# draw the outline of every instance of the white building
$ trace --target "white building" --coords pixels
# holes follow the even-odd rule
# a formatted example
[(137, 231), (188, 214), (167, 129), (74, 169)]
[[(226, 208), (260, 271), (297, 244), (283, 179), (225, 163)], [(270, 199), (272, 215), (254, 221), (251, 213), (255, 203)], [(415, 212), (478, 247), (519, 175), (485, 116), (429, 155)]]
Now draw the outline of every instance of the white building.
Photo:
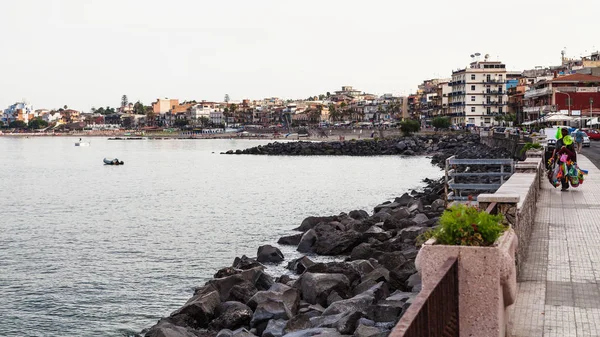
[(32, 105), (26, 102), (18, 102), (5, 109), (0, 119), (5, 125), (7, 125), (14, 121), (19, 120), (28, 123), (32, 119), (37, 117)]
[(199, 120), (201, 117), (205, 117), (208, 119), (212, 118), (211, 117), (211, 113), (216, 111), (214, 103), (208, 103), (204, 102), (195, 105), (190, 108), (191, 119), (195, 121)]
[(508, 99), (506, 88), (506, 68), (504, 64), (498, 61), (488, 61), (487, 55), (484, 61), (475, 61), (471, 63), (469, 67), (452, 72), (452, 80), (449, 84), (453, 90), (449, 93), (449, 115), (451, 116), (453, 124), (461, 124), (469, 126), (491, 126), (498, 123), (493, 120), (495, 116), (506, 114), (508, 109), (507, 105)]
[(209, 113), (209, 118), (212, 124), (213, 123), (215, 125), (219, 125), (225, 123), (225, 117), (222, 111), (212, 109), (214, 110)]

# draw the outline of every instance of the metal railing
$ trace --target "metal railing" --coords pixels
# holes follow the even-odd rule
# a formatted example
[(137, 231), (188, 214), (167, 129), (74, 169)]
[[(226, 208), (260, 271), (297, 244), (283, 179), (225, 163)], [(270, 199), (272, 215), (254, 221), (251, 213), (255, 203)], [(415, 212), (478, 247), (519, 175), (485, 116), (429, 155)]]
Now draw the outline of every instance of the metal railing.
[[(463, 196), (462, 191), (486, 191), (495, 192), (514, 172), (514, 161), (511, 159), (456, 159), (454, 155), (446, 159), (445, 172), (445, 190), (446, 200), (451, 201), (461, 201), (468, 200), (470, 196)], [(499, 172), (457, 172), (455, 168), (459, 165), (476, 165), (499, 166)], [(454, 180), (461, 177), (499, 177), (499, 183), (459, 183)], [(472, 196), (472, 200), (476, 200), (476, 196)], [(505, 169), (508, 165), (508, 170)]]
[(459, 337), (459, 296), (458, 273), (458, 261), (457, 257), (450, 257), (443, 265), (434, 277), (436, 278), (435, 285), (430, 289), (421, 291), (390, 334), (390, 337)]

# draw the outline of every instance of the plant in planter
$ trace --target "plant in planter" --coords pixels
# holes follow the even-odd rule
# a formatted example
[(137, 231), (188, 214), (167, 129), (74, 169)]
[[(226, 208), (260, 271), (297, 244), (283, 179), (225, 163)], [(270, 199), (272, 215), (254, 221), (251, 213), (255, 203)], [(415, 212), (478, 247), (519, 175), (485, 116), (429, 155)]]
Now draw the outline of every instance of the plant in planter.
[(525, 144), (521, 150), (520, 153), (522, 155), (529, 150), (535, 149), (536, 150), (540, 150), (542, 149), (542, 145), (538, 143), (529, 143), (529, 142)]
[(450, 245), (475, 246), (492, 246), (508, 227), (503, 224), (504, 218), (502, 215), (493, 215), (469, 205), (458, 204), (444, 211), (440, 219), (440, 226), (430, 234), (435, 239), (437, 244)]

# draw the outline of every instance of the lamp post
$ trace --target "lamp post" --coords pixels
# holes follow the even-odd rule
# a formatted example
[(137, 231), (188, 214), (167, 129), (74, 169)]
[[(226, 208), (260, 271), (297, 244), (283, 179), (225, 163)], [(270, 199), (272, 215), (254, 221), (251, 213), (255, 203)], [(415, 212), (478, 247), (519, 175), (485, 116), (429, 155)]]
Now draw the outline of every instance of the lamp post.
[(555, 93), (557, 93), (564, 94), (568, 96), (568, 115), (571, 116), (571, 98), (569, 93), (559, 91), (555, 91)]

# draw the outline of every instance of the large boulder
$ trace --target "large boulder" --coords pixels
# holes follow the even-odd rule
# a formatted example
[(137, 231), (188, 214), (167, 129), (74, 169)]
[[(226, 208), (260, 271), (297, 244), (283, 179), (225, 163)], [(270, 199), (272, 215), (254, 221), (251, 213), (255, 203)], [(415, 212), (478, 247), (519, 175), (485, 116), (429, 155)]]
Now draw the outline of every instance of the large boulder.
[(355, 269), (353, 265), (347, 262), (329, 262), (327, 263), (317, 263), (307, 268), (306, 272), (315, 273), (342, 274), (346, 275), (351, 285), (360, 278), (360, 273)]
[(295, 272), (297, 274), (302, 274), (306, 269), (315, 264), (315, 263), (305, 256), (295, 259), (289, 262), (287, 268), (288, 269)]
[(388, 252), (380, 254), (376, 257), (379, 263), (387, 269), (390, 270), (396, 269), (402, 267), (407, 261), (407, 260), (403, 253), (398, 251), (393, 252)]
[(313, 252), (313, 247), (316, 241), (317, 237), (317, 233), (314, 229), (310, 229), (304, 233), (297, 247), (297, 251), (302, 253), (306, 253)]
[(342, 336), (336, 329), (332, 328), (313, 328), (291, 332), (284, 335), (286, 337), (314, 337), (318, 336), (325, 337), (335, 337)]
[(216, 289), (220, 295), (221, 301), (223, 302), (231, 300), (229, 296), (233, 287), (237, 285), (243, 286), (245, 288), (253, 287), (260, 282), (268, 284), (267, 290), (272, 285), (273, 281), (271, 279), (268, 285), (270, 277), (263, 272), (263, 267), (256, 267), (254, 268), (242, 271), (241, 273), (218, 279), (214, 279), (207, 282), (207, 285), (210, 285)]
[(360, 243), (361, 238), (361, 234), (352, 230), (347, 231), (339, 230), (339, 226), (332, 224), (321, 224), (316, 227), (317, 236), (313, 248), (314, 252), (321, 255), (339, 255), (351, 251), (354, 247)]
[(200, 335), (193, 329), (189, 328), (175, 325), (167, 320), (162, 320), (146, 332), (145, 337), (197, 337)]
[(212, 286), (209, 285), (197, 290), (194, 296), (188, 300), (186, 304), (171, 314), (170, 317), (180, 321), (184, 321), (189, 326), (195, 328), (206, 328), (211, 320), (215, 317), (215, 313), (217, 308), (221, 302), (219, 292)]
[(249, 325), (250, 322), (253, 316), (253, 311), (246, 305), (242, 303), (230, 301), (231, 302), (224, 302), (219, 305), (216, 310), (216, 318), (211, 321), (210, 326), (213, 330), (226, 329), (235, 329)]
[(380, 227), (376, 226), (373, 226), (363, 233), (363, 238), (366, 240), (373, 238), (379, 241), (384, 241), (389, 239), (393, 236), (392, 235), (391, 233), (384, 230)]
[(298, 245), (303, 235), (303, 233), (299, 233), (297, 234), (286, 236), (279, 238), (278, 242), (276, 243), (283, 245)]
[(237, 269), (246, 270), (258, 267), (262, 267), (264, 266), (255, 259), (251, 258), (250, 258), (245, 255), (241, 256), (243, 257), (236, 257), (233, 262), (232, 267)]
[(317, 225), (322, 222), (327, 223), (335, 220), (336, 216), (316, 217), (311, 216), (304, 219), (299, 227), (294, 230), (296, 230), (304, 232), (308, 231), (308, 230), (313, 228)]
[(273, 319), (268, 322), (268, 323), (264, 331), (263, 332), (262, 337), (280, 337), (284, 335), (284, 329), (288, 321), (287, 320), (279, 319)]
[(288, 320), (294, 316), (286, 307), (284, 302), (268, 299), (266, 301), (259, 303), (255, 310), (252, 318), (250, 324), (251, 327), (255, 327), (261, 324), (273, 319), (277, 320), (279, 319)]
[(284, 260), (284, 256), (281, 251), (277, 248), (270, 245), (259, 246), (257, 253), (257, 261), (263, 263), (278, 263)]
[(354, 333), (354, 337), (387, 337), (390, 331), (385, 329), (373, 326), (359, 325), (356, 329)]
[(410, 226), (412, 227), (405, 228), (400, 231), (399, 235), (401, 240), (405, 241), (407, 240), (411, 241), (415, 241), (418, 236), (428, 230), (428, 228), (424, 228), (419, 226)]
[(400, 205), (401, 206), (409, 206), (407, 205), (415, 199), (407, 193), (404, 193), (401, 197), (395, 198), (394, 202)]
[(251, 309), (255, 310), (263, 303), (271, 301), (278, 302), (282, 302), (284, 305), (286, 310), (291, 314), (290, 318), (297, 313), (300, 299), (300, 295), (297, 289), (289, 288), (281, 292), (275, 291), (261, 291), (256, 293), (247, 303)]
[(349, 299), (338, 301), (330, 305), (323, 313), (324, 316), (330, 315), (334, 315), (342, 313), (350, 313), (357, 312), (366, 313), (368, 307), (375, 303), (375, 298), (372, 294), (364, 293), (353, 297)]
[(352, 218), (356, 220), (363, 220), (369, 217), (369, 215), (366, 211), (362, 210), (352, 210), (354, 211), (350, 211), (348, 215)]
[(375, 250), (370, 243), (362, 243), (353, 248), (350, 255), (351, 260), (363, 260), (372, 257)]
[(301, 291), (303, 299), (308, 303), (315, 304), (327, 305), (327, 297), (332, 291), (336, 291), (339, 294), (348, 294), (350, 289), (350, 282), (344, 274), (335, 274), (317, 273), (305, 272), (297, 282), (298, 286)]

